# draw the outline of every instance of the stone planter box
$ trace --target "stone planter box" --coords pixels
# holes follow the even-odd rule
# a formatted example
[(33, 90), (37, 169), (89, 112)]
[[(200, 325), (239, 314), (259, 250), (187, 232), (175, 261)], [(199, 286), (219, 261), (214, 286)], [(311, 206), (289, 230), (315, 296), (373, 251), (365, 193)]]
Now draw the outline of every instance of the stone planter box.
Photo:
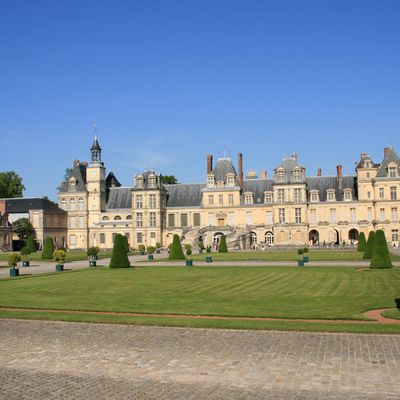
[(140, 251), (139, 254), (141, 255), (145, 255), (145, 252), (144, 251)]
[(23, 267), (29, 267), (30, 265), (30, 261), (26, 260), (28, 261), (23, 261), (22, 263)]
[(193, 260), (186, 260), (186, 266), (193, 266)]
[(298, 260), (298, 266), (304, 266), (304, 260)]
[(19, 269), (15, 268), (10, 268), (10, 277), (14, 277), (19, 276)]
[(96, 265), (96, 260), (90, 260), (89, 262), (89, 266), (92, 267), (96, 267), (97, 263)]
[(211, 256), (206, 256), (206, 261), (207, 263), (211, 263), (213, 261)]
[(161, 250), (160, 249), (156, 249), (156, 254), (161, 254)]
[(309, 256), (303, 256), (303, 262), (305, 263), (309, 262)]
[(154, 259), (153, 254), (149, 254), (148, 257), (148, 261), (152, 261)]
[(64, 265), (62, 264), (56, 264), (56, 272), (60, 272), (64, 271)]

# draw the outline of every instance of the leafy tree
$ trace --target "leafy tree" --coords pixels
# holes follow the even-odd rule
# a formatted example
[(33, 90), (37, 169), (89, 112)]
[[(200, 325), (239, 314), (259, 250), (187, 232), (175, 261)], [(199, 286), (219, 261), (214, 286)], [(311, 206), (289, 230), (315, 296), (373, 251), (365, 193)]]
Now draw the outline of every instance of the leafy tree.
[(26, 247), (27, 247), (30, 253), (35, 253), (36, 251), (36, 244), (34, 239), (33, 236), (28, 236)]
[(164, 175), (166, 176), (161, 176), (161, 183), (164, 184), (177, 184), (179, 183), (177, 179), (174, 175)]
[(169, 259), (173, 260), (178, 259), (185, 259), (185, 256), (183, 252), (179, 237), (177, 234), (174, 234), (172, 243), (170, 249)]
[(218, 249), (219, 253), (228, 253), (227, 245), (226, 243), (226, 239), (225, 235), (221, 235), (220, 240), (219, 247)]
[(117, 234), (114, 239), (114, 244), (113, 246), (112, 255), (109, 266), (111, 268), (128, 268), (130, 267), (130, 263), (127, 255), (126, 246), (126, 242), (124, 238), (121, 234)]
[(66, 168), (64, 174), (64, 179), (66, 182), (72, 173), (73, 171), (73, 168)]
[(365, 236), (364, 232), (361, 232), (359, 236), (358, 245), (357, 251), (360, 252), (364, 252), (366, 249), (366, 245), (367, 245)]
[(370, 268), (391, 268), (393, 267), (384, 232), (383, 230), (377, 230), (375, 233), (373, 249), (371, 262), (370, 264)]
[(23, 191), (25, 190), (25, 186), (22, 183), (22, 179), (16, 172), (12, 171), (8, 171), (4, 172), (0, 172), (0, 198), (7, 198), (22, 197)]
[(44, 243), (43, 250), (41, 255), (41, 259), (49, 259), (49, 260), (53, 259), (53, 255), (54, 249), (53, 239), (50, 237), (46, 237)]
[(367, 242), (365, 251), (363, 255), (363, 259), (371, 259), (372, 257), (373, 248), (374, 244), (374, 238), (375, 234), (372, 230), (369, 234)]
[(14, 233), (18, 236), (20, 240), (26, 239), (33, 234), (34, 230), (34, 229), (31, 223), (28, 218), (21, 218), (15, 221), (14, 221), (12, 225), (13, 229), (13, 233)]
[(66, 252), (64, 250), (58, 249), (53, 252), (53, 257), (58, 263), (59, 264), (63, 265), (65, 261), (66, 257)]
[(7, 260), (9, 268), (15, 268), (17, 265), (21, 260), (21, 258), (19, 254), (17, 253), (10, 253), (8, 256)]

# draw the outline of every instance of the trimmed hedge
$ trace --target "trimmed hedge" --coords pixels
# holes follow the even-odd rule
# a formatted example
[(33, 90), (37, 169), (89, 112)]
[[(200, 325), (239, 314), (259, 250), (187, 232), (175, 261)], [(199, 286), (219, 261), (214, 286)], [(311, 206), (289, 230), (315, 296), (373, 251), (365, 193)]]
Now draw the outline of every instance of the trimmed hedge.
[(363, 257), (363, 259), (371, 259), (372, 257), (373, 250), (374, 244), (374, 240), (375, 232), (373, 231), (372, 230), (369, 234), (367, 242), (365, 251)]
[(123, 236), (124, 240), (125, 248), (127, 254), (129, 251), (129, 246), (128, 239), (126, 235)]
[(128, 268), (130, 267), (130, 263), (127, 255), (126, 246), (126, 241), (122, 235), (121, 234), (117, 234), (114, 239), (114, 243), (113, 247), (112, 254), (109, 266), (111, 268)]
[(220, 240), (219, 247), (218, 249), (219, 253), (228, 253), (228, 247), (227, 249), (226, 239), (225, 235), (221, 235)]
[(359, 235), (358, 245), (357, 250), (359, 252), (365, 252), (367, 243), (366, 240), (364, 232), (361, 232)]
[(51, 237), (47, 237), (44, 242), (43, 250), (41, 255), (41, 259), (53, 259), (53, 255), (54, 249), (53, 239)]
[(374, 241), (373, 252), (370, 267), (374, 269), (391, 268), (393, 267), (384, 232), (383, 230), (378, 230), (375, 232)]
[(170, 250), (169, 259), (173, 260), (180, 259), (185, 259), (185, 256), (183, 252), (179, 237), (177, 234), (174, 234), (173, 239), (173, 241), (170, 247)]
[(31, 253), (35, 253), (36, 251), (36, 244), (34, 238), (31, 236), (29, 236), (27, 240), (26, 246), (30, 252)]

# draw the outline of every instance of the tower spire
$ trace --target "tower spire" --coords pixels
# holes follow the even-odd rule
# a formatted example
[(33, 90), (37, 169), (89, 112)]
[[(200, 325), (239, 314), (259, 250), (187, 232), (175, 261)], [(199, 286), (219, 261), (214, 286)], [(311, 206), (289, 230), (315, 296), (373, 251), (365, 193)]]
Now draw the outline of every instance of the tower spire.
[(97, 130), (96, 123), (94, 127), (95, 129), (94, 136), (94, 140), (91, 149), (91, 163), (100, 163), (101, 161), (101, 148), (98, 141), (97, 134)]

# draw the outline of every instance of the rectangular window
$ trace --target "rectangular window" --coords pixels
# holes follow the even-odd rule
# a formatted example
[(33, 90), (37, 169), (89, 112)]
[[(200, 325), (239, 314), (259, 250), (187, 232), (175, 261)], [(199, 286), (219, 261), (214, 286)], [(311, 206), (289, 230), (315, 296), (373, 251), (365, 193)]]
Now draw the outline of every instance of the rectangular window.
[(373, 218), (372, 211), (372, 207), (368, 207), (367, 212), (368, 217), (367, 215), (367, 217), (369, 222), (371, 222)]
[(175, 214), (168, 214), (168, 227), (175, 227)]
[(335, 199), (335, 192), (331, 191), (330, 190), (327, 194), (328, 201), (334, 201)]
[(397, 200), (397, 187), (393, 186), (395, 187), (390, 187), (390, 192), (391, 200)]
[(356, 221), (356, 209), (354, 208), (350, 208), (350, 221), (351, 223), (355, 223)]
[(318, 193), (314, 192), (315, 193), (311, 193), (311, 201), (313, 202), (317, 202), (318, 200)]
[(301, 210), (302, 212), (301, 208), (295, 208), (295, 223), (301, 223), (302, 221), (302, 215)]
[(139, 232), (137, 234), (137, 243), (139, 243), (139, 244), (143, 242), (143, 233)]
[(294, 189), (294, 202), (296, 203), (300, 203), (302, 201), (301, 190), (302, 189), (296, 188), (298, 189)]
[(379, 198), (382, 199), (384, 198), (384, 188), (379, 188)]
[(392, 222), (397, 222), (398, 220), (398, 212), (397, 208), (392, 208), (391, 211)]
[(154, 212), (150, 212), (149, 217), (149, 226), (152, 227), (156, 227), (156, 213)]
[(397, 228), (396, 230), (392, 230), (392, 242), (398, 242), (399, 240), (399, 234)]
[(253, 223), (253, 216), (251, 211), (247, 211), (249, 212), (246, 212), (246, 224), (248, 225), (252, 225)]
[(209, 195), (208, 197), (208, 201), (209, 205), (213, 205), (214, 203), (214, 197), (213, 195)]
[(155, 232), (151, 232), (150, 234), (150, 238), (153, 239), (157, 238), (156, 237), (156, 233)]
[(70, 219), (70, 227), (71, 229), (75, 229), (76, 227), (76, 218), (75, 216), (71, 216)]
[(149, 199), (149, 208), (156, 208), (156, 195), (154, 194), (150, 194)]
[(187, 227), (188, 225), (188, 215), (185, 213), (184, 213), (180, 215), (181, 223), (181, 227)]
[(344, 193), (344, 198), (346, 201), (350, 201), (352, 199), (352, 195), (351, 191), (347, 190)]
[(228, 213), (227, 220), (228, 227), (229, 226), (234, 226), (235, 224), (235, 214), (233, 213)]
[(279, 208), (279, 219), (278, 219), (280, 224), (284, 224), (285, 222), (285, 209), (283, 208)]
[(271, 193), (267, 193), (266, 195), (265, 193), (265, 203), (270, 204), (272, 203), (272, 195)]
[(77, 243), (77, 239), (76, 235), (70, 235), (69, 237), (70, 241), (70, 245), (75, 246)]
[(316, 224), (317, 223), (316, 210), (317, 209), (311, 209), (310, 212), (310, 219), (312, 224)]
[(80, 216), (79, 219), (79, 228), (83, 229), (84, 227), (85, 229), (85, 220), (83, 216)]
[(367, 198), (370, 199), (371, 197), (371, 193), (369, 190), (367, 193)]
[(200, 226), (200, 213), (194, 213), (193, 216), (193, 226)]
[(330, 209), (330, 221), (332, 224), (336, 223), (336, 209)]
[(234, 203), (234, 199), (233, 194), (229, 194), (228, 197), (228, 201), (229, 205), (233, 205)]
[(385, 210), (386, 209), (382, 208), (380, 210), (380, 221), (384, 221), (385, 219)]
[(396, 175), (396, 167), (389, 167), (389, 177), (396, 177), (397, 173)]
[(285, 200), (284, 189), (278, 189), (278, 202), (279, 204), (283, 204)]
[(223, 195), (219, 195), (219, 205), (223, 205)]
[(100, 233), (100, 244), (105, 244), (105, 233)]
[(246, 194), (245, 197), (245, 204), (253, 204), (253, 198), (252, 194)]
[(267, 211), (266, 214), (266, 224), (268, 225), (272, 225), (273, 223), (273, 215), (271, 211)]
[(143, 206), (143, 196), (141, 195), (136, 195), (136, 208), (141, 209)]
[(143, 214), (141, 213), (136, 213), (136, 227), (142, 227), (143, 225)]
[(208, 216), (208, 225), (213, 226), (214, 224), (214, 215), (213, 213), (209, 213)]

